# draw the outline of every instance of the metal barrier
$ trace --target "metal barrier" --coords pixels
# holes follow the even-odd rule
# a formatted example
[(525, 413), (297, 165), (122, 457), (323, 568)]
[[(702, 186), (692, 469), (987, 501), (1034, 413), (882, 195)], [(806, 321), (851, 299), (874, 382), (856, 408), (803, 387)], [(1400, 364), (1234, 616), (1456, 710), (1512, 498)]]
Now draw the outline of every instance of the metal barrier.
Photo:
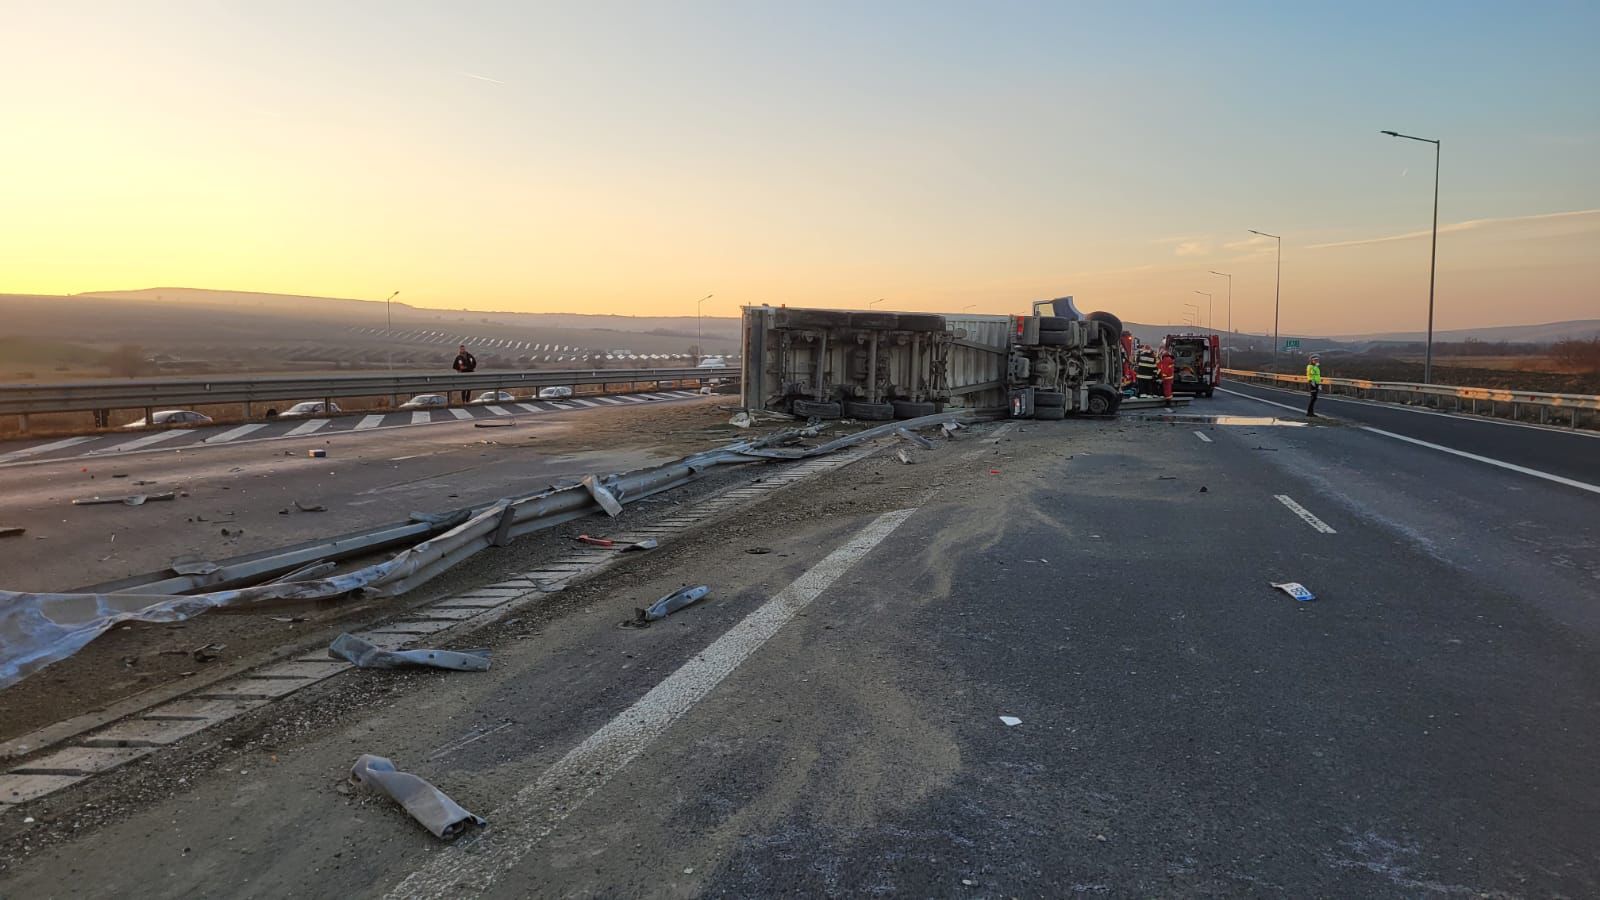
[[(1555, 425), (1564, 425), (1570, 428), (1594, 428), (1600, 425), (1600, 395), (1566, 394), (1429, 384), (1372, 381), (1363, 379), (1322, 378), (1323, 391), (1332, 394), (1344, 394), (1366, 399), (1392, 402)], [(1226, 375), (1249, 383), (1293, 385), (1302, 389), (1307, 383), (1306, 376), (1223, 369)]]
[(431, 371), (329, 376), (262, 376), (224, 379), (168, 378), (137, 380), (101, 379), (50, 384), (0, 384), (0, 414), (21, 415), (24, 431), (28, 414), (125, 409), (152, 409), (220, 404), (246, 404), (258, 402), (316, 400), (363, 396), (388, 396), (392, 398), (416, 393), (531, 388), (554, 386), (676, 381), (737, 380), (738, 369), (674, 368), (666, 369), (591, 369), (572, 371), (502, 371), (462, 374)]

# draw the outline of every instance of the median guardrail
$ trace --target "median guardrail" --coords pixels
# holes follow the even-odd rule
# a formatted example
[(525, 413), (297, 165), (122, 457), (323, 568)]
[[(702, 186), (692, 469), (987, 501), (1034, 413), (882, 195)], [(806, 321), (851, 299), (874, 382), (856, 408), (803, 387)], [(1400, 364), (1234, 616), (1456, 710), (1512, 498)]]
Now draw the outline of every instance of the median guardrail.
[[(1423, 406), (1554, 425), (1564, 425), (1570, 428), (1593, 428), (1600, 424), (1600, 396), (1507, 390), (1501, 389), (1324, 377), (1322, 381), (1324, 393), (1352, 395), (1359, 398)], [(1291, 385), (1302, 389), (1307, 383), (1306, 376), (1223, 369), (1224, 374), (1232, 378), (1253, 383)]]
[(164, 378), (137, 380), (102, 379), (46, 384), (18, 383), (0, 384), (0, 415), (21, 415), (23, 430), (29, 414), (202, 406), (209, 404), (246, 404), (371, 396), (391, 396), (470, 390), (516, 390), (555, 386), (627, 384), (738, 379), (738, 369), (662, 368), (654, 369), (595, 369), (552, 371), (498, 371), (463, 374), (432, 371), (320, 376), (259, 376), (232, 378)]

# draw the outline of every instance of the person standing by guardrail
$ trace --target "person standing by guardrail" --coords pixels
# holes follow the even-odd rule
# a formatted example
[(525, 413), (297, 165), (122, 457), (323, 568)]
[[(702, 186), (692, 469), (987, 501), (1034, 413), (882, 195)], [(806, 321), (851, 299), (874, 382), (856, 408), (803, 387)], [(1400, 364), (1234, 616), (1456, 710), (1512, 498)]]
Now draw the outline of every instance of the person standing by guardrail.
[[(475, 370), (477, 363), (475, 356), (469, 352), (464, 343), (458, 346), (458, 353), (453, 362), (453, 368), (457, 373), (468, 374)], [(464, 389), (461, 393), (461, 402), (465, 403), (470, 400), (470, 389)]]
[(1313, 354), (1310, 358), (1306, 367), (1306, 376), (1309, 393), (1309, 401), (1306, 414), (1309, 417), (1317, 417), (1314, 408), (1319, 395), (1322, 381), (1322, 376), (1320, 368), (1320, 356)]

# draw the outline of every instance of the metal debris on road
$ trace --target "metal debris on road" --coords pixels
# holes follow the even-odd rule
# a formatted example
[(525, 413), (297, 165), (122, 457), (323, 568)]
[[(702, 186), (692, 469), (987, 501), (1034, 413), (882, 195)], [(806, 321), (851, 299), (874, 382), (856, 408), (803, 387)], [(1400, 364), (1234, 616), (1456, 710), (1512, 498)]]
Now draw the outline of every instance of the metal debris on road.
[(1301, 584), (1296, 582), (1270, 583), (1273, 588), (1282, 590), (1298, 601), (1307, 602), (1316, 600), (1316, 596)]
[(728, 424), (740, 428), (748, 428), (752, 426), (753, 422), (749, 412), (742, 411), (735, 414), (729, 419)]
[(662, 619), (668, 615), (696, 602), (709, 594), (709, 586), (701, 585), (681, 589), (660, 599), (647, 608), (637, 610), (637, 622), (650, 622)]
[(1008, 727), (1020, 725), (1022, 720), (1016, 717), (1007, 715), (1002, 715), (999, 718), (1002, 723)]
[(26, 531), (26, 527), (16, 526), (0, 526), (0, 538), (15, 537), (23, 535)]
[(656, 539), (651, 538), (637, 541), (620, 548), (618, 552), (643, 551), (656, 549), (659, 545)]
[(309, 458), (314, 458), (318, 459), (327, 457), (327, 450), (320, 448), (315, 448), (308, 451)]
[(901, 448), (896, 450), (896, 458), (902, 463), (908, 465), (914, 464), (915, 460), (911, 456), (905, 449)]
[(189, 654), (198, 662), (208, 662), (218, 658), (226, 645), (219, 643), (210, 643), (194, 648)]
[(387, 650), (355, 635), (343, 632), (330, 645), (328, 651), (330, 657), (346, 660), (361, 668), (391, 669), (412, 666), (430, 667), (458, 671), (487, 671), (490, 666), (489, 651), (485, 649), (458, 651), (430, 649)]
[(746, 549), (745, 552), (749, 554), (759, 555), (768, 554), (772, 552), (771, 548), (763, 547), (752, 547)]
[(494, 428), (511, 427), (517, 424), (513, 418), (508, 420), (497, 420), (479, 421), (474, 423), (474, 427), (479, 428)]
[[(934, 449), (933, 442), (902, 427), (895, 429), (895, 435), (924, 449)], [(953, 423), (943, 423), (946, 425)]]
[(168, 567), (172, 572), (179, 575), (209, 575), (219, 570), (220, 566), (216, 563), (193, 556), (181, 556), (173, 559)]
[(120, 504), (130, 506), (141, 506), (147, 502), (168, 501), (174, 500), (177, 495), (173, 492), (152, 494), (139, 494), (122, 496), (78, 498), (72, 501), (72, 505), (79, 506)]
[(457, 836), (470, 825), (485, 826), (487, 821), (463, 808), (432, 784), (418, 776), (398, 771), (389, 759), (370, 754), (364, 754), (356, 760), (349, 777), (355, 783), (384, 793), (404, 807), (409, 814), (438, 838), (449, 840)]
[(327, 507), (321, 504), (316, 504), (306, 503), (299, 500), (294, 501), (295, 508), (302, 512), (323, 512), (327, 511)]
[(615, 496), (601, 484), (599, 478), (593, 475), (587, 475), (582, 478), (580, 483), (584, 486), (596, 502), (609, 516), (614, 517), (620, 515), (622, 511), (622, 506)]

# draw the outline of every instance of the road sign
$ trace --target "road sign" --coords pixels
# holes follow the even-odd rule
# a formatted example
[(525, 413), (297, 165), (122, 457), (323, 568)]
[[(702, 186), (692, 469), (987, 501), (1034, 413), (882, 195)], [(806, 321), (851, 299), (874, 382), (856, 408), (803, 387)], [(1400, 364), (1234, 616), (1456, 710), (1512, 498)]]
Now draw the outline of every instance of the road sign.
[(1288, 350), (1300, 349), (1301, 345), (1300, 339), (1285, 339), (1284, 342), (1283, 349)]

